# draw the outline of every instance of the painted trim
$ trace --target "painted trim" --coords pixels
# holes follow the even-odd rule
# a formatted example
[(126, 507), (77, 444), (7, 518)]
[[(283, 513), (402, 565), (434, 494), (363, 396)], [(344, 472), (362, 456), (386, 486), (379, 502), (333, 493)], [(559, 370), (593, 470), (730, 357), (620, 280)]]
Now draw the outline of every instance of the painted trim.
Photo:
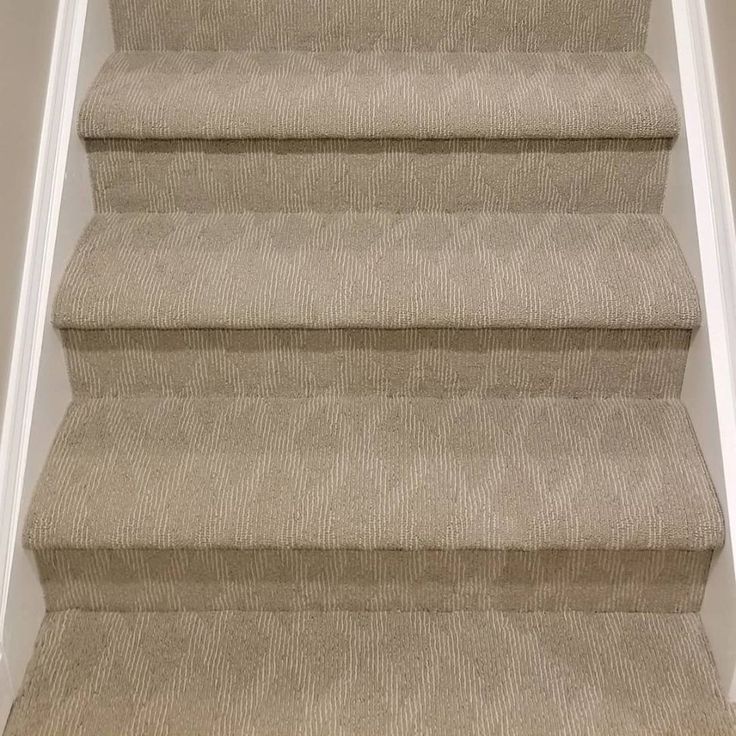
[[(57, 16), (36, 171), (8, 386), (0, 444), (0, 632), (4, 631), (12, 566), (18, 531), (41, 351), (47, 311), (53, 260), (70, 136), (72, 130), (76, 91), (88, 0), (60, 0)], [(13, 681), (3, 656), (2, 668), (3, 680), (8, 679), (14, 694), (19, 684)], [(6, 698), (4, 692), (0, 697), (0, 725), (6, 720)], [(0, 641), (0, 654), (4, 650)]]
[[(731, 540), (736, 541), (736, 375), (734, 368), (736, 355), (736, 232), (709, 28), (704, 0), (672, 0), (686, 126), (704, 287), (704, 299), (708, 325), (708, 337), (711, 353), (726, 494), (726, 514)], [(728, 698), (736, 702), (736, 672), (721, 673)]]

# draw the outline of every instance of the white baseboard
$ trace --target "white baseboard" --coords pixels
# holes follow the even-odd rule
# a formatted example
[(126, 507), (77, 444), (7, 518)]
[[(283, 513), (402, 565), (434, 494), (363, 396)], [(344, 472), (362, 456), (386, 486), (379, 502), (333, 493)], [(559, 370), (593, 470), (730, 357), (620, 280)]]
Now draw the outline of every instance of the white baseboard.
[[(22, 508), (27, 497), (26, 467), (34, 413), (36, 390), (44, 332), (46, 328), (51, 277), (70, 137), (72, 131), (78, 74), (88, 0), (60, 0), (58, 10), (33, 193), (5, 409), (0, 437), (0, 657), (0, 729), (4, 722), (19, 684), (19, 673), (15, 671), (5, 640), (9, 593), (17, 555), (21, 552), (19, 528)], [(24, 626), (37, 630), (43, 611), (42, 604), (28, 611)], [(38, 588), (38, 581), (29, 578), (28, 585)], [(13, 580), (14, 586), (24, 585), (24, 581)], [(18, 643), (14, 632), (12, 645)], [(35, 593), (30, 600), (39, 601)]]
[(733, 553), (736, 533), (736, 371), (736, 233), (707, 15), (704, 0), (672, 0), (683, 106), (689, 153), (703, 286), (702, 295), (711, 361), (721, 467), (711, 470), (721, 481), (720, 494), (729, 534), (729, 543), (722, 554), (729, 555), (729, 560), (719, 559), (712, 572), (703, 610), (703, 618), (725, 693), (732, 701), (736, 701), (736, 618), (734, 611), (735, 586)]

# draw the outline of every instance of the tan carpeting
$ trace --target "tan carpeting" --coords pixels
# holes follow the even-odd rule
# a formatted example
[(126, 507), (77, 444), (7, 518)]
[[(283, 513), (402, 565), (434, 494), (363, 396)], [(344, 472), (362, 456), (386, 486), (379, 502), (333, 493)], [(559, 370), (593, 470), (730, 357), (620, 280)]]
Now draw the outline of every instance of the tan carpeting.
[(700, 323), (700, 313), (695, 286), (673, 235), (661, 215), (567, 214), (416, 213), (400, 215), (383, 212), (330, 214), (306, 213), (178, 214), (103, 214), (94, 218), (69, 266), (56, 303), (56, 326), (74, 328), (376, 328), (652, 328), (688, 330)]
[(80, 111), (80, 133), (87, 138), (206, 139), (312, 139), (316, 138), (481, 139), (543, 139), (668, 138), (678, 134), (678, 116), (666, 87), (651, 61), (641, 53), (576, 54), (353, 53), (266, 52), (254, 53), (216, 52), (128, 52), (115, 54), (104, 67)]
[[(677, 402), (648, 400), (501, 400), (364, 397), (296, 399), (207, 399), (136, 399), (79, 401), (71, 408), (47, 466), (28, 519), (27, 542), (37, 553), (51, 608), (168, 608), (173, 597), (199, 609), (227, 599), (238, 607), (319, 608), (548, 608), (571, 607), (589, 610), (697, 610), (712, 548), (722, 545), (723, 521), (685, 412)], [(108, 577), (125, 591), (124, 601), (106, 581)], [(136, 558), (120, 556), (122, 550), (143, 550)], [(172, 573), (177, 566), (190, 574)]]
[(362, 735), (473, 736), (490, 734), (502, 736), (566, 734), (728, 736), (734, 733), (732, 719), (721, 697), (696, 615), (460, 613), (286, 613), (258, 612), (95, 614), (74, 611), (48, 615), (29, 679), (6, 736), (130, 736), (142, 734), (289, 736)]
[(578, 140), (559, 139), (459, 140), (371, 140), (317, 139), (181, 140), (89, 139), (88, 148), (97, 210), (101, 212), (245, 212), (331, 212), (384, 210), (389, 212), (462, 211), (606, 213), (660, 213), (664, 194), (671, 141), (667, 139), (632, 139)]
[(117, 47), (122, 50), (245, 50), (370, 51), (380, 50), (409, 51), (567, 51), (571, 52), (641, 50), (646, 34), (650, 0), (435, 0), (321, 0), (317, 2), (294, 2), (290, 0), (209, 0), (205, 3), (188, 0), (114, 0), (111, 5)]
[(66, 351), (74, 397), (31, 503), (24, 537), (38, 564), (49, 611), (7, 736), (305, 734), (318, 735), (664, 734), (696, 736), (736, 734), (697, 615), (714, 553), (724, 542), (724, 519), (680, 395), (690, 339), (701, 318), (695, 283), (662, 212), (669, 155), (680, 126), (670, 92), (643, 50), (649, 8), (647, 0), (207, 0), (111, 0), (117, 48), (80, 107), (79, 130), (87, 143), (96, 209), (56, 295), (54, 318)]

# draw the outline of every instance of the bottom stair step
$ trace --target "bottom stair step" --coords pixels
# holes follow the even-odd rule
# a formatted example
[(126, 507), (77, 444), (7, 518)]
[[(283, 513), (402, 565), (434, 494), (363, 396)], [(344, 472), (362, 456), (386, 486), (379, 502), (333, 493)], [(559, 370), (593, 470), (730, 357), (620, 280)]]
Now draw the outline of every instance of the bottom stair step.
[(179, 734), (335, 735), (448, 734), (689, 734), (701, 736), (736, 733), (736, 719), (719, 692), (711, 657), (696, 614), (467, 613), (257, 613), (235, 612), (141, 613), (95, 613), (71, 611), (47, 615), (21, 694), (12, 712), (5, 736)]

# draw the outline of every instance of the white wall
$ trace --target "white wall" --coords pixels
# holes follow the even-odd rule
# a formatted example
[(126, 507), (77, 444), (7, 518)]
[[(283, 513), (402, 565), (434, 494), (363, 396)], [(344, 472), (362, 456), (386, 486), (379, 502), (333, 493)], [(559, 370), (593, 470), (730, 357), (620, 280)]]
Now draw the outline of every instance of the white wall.
[(3, 111), (0, 117), (0, 255), (0, 411), (4, 405), (12, 344), (31, 204), (56, 14), (58, 0), (39, 0), (35, 2), (0, 2), (0, 95)]
[[(726, 167), (725, 173), (729, 179), (732, 211), (736, 205), (736, 78), (736, 0), (706, 0), (706, 9), (720, 115)], [(732, 700), (736, 702), (736, 586), (734, 582), (734, 562), (733, 547), (736, 542), (731, 536), (726, 547), (714, 562), (703, 612), (704, 622), (712, 642), (714, 656), (721, 672), (724, 687)], [(716, 483), (722, 489), (722, 496), (727, 496), (726, 490), (730, 491), (731, 509), (728, 508), (728, 499), (724, 498), (722, 502), (730, 517), (736, 516), (735, 488), (725, 489), (723, 476), (718, 476)], [(732, 454), (736, 447), (724, 447), (723, 452)], [(736, 312), (726, 316), (736, 322)], [(731, 355), (732, 365), (736, 364), (736, 355)], [(735, 519), (730, 518), (732, 530)], [(731, 248), (736, 247), (731, 237)], [(727, 265), (725, 261), (721, 265), (725, 269)]]
[(724, 140), (731, 185), (732, 201), (736, 209), (736, 0), (707, 0), (706, 7), (710, 31), (723, 131)]
[[(0, 538), (9, 531), (10, 545), (4, 567), (0, 567), (3, 597), (0, 613), (0, 731), (18, 689), (32, 651), (45, 608), (39, 580), (31, 555), (22, 548), (22, 521), (60, 421), (72, 397), (61, 342), (51, 323), (53, 298), (67, 262), (85, 225), (94, 213), (87, 155), (76, 131), (77, 109), (97, 72), (114, 47), (107, 1), (61, 0), (40, 151), (39, 184), (34, 192), (35, 230), (31, 226), (21, 288), (16, 334), (25, 338), (16, 342), (10, 381), (16, 380), (16, 410), (5, 412), (3, 443), (0, 447), (0, 481), (6, 494), (12, 496), (10, 522), (0, 530)], [(0, 505), (5, 518), (7, 503)]]
[[(725, 309), (721, 295), (731, 286), (730, 265), (718, 256), (724, 242), (714, 225), (713, 200), (718, 198), (717, 172), (705, 165), (706, 150), (715, 150), (713, 145), (720, 132), (710, 127), (708, 97), (716, 94), (709, 84), (708, 65), (702, 57), (708, 45), (708, 29), (699, 12), (700, 0), (653, 0), (648, 51), (669, 84), (681, 112), (683, 131), (672, 152), (664, 213), (676, 232), (690, 269), (695, 278), (704, 312), (702, 325), (693, 337), (684, 381), (682, 398), (690, 415), (727, 521), (727, 538), (725, 548), (715, 555), (708, 581), (701, 614), (724, 692), (732, 700), (736, 701), (736, 582), (732, 544), (736, 507), (734, 503), (734, 471), (720, 445), (733, 435), (732, 379)], [(736, 315), (731, 315), (731, 322), (736, 326)], [(734, 4), (734, 0), (724, 0), (723, 4)], [(698, 189), (693, 191), (693, 175)]]
[[(0, 272), (0, 418), (4, 414), (16, 318), (34, 184), (58, 0), (39, 0), (35, 2), (0, 2), (0, 97), (3, 109), (0, 115)], [(0, 645), (0, 724), (4, 713), (9, 707), (9, 692), (10, 672), (8, 660)], [(0, 553), (0, 563), (7, 562)], [(0, 582), (4, 573), (0, 569)]]

